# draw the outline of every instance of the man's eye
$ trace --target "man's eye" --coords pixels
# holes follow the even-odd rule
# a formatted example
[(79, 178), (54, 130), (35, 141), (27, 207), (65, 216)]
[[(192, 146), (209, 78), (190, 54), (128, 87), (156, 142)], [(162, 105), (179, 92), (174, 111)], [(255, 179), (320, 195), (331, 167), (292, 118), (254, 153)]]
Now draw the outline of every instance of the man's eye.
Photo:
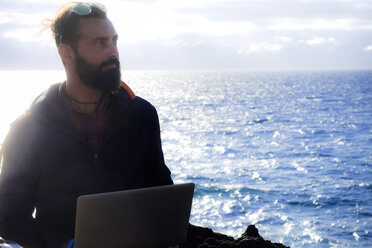
[(98, 40), (97, 39), (96, 44), (102, 46), (106, 45), (106, 41), (102, 40)]

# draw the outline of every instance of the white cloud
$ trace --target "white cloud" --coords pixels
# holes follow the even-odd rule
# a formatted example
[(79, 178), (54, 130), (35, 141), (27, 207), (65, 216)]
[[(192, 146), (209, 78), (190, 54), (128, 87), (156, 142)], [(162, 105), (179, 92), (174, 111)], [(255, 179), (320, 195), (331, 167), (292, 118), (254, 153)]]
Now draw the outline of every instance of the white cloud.
[(40, 25), (47, 15), (47, 13), (26, 13), (28, 14), (23, 13), (11, 12), (1, 11), (0, 14), (0, 24), (13, 24), (29, 26), (36, 25)]
[(300, 43), (304, 43), (311, 46), (318, 45), (326, 43), (331, 44), (338, 44), (338, 41), (333, 37), (326, 38), (322, 37), (314, 37), (314, 38), (307, 40), (301, 40), (297, 41)]
[(359, 21), (355, 19), (350, 18), (330, 19), (318, 19), (308, 18), (304, 19), (298, 18), (279, 18), (277, 19), (273, 19), (269, 21), (273, 24), (268, 24), (266, 28), (270, 30), (276, 30), (280, 31), (291, 30), (299, 31), (312, 30), (372, 30), (372, 22), (365, 22)]
[(329, 37), (327, 41), (330, 43), (337, 44), (340, 43), (333, 37), (330, 37), (330, 39)]
[[(108, 10), (108, 16), (113, 22), (120, 37), (119, 46), (123, 54), (130, 54), (131, 58), (138, 59), (138, 66), (148, 60), (148, 69), (152, 64), (170, 63), (171, 67), (184, 56), (184, 61), (179, 64), (194, 66), (197, 59), (207, 67), (211, 64), (218, 66), (226, 62), (243, 67), (256, 66), (257, 61), (261, 61), (263, 67), (283, 65), (283, 57), (278, 63), (278, 55), (285, 52), (288, 68), (313, 67), (303, 55), (313, 56), (312, 51), (318, 52), (318, 61), (325, 61), (321, 68), (328, 66), (334, 68), (343, 63), (348, 66), (371, 68), (372, 43), (368, 43), (372, 37), (372, 19), (370, 14), (372, 3), (368, 0), (335, 0), (324, 2), (324, 0), (284, 0), (279, 2), (275, 0), (193, 0), (185, 1), (163, 0), (105, 0), (104, 3)], [(42, 28), (41, 23), (45, 17), (53, 18), (57, 10), (66, 1), (60, 0), (2, 0), (0, 15), (0, 41), (4, 47), (14, 47), (13, 52), (0, 57), (4, 65), (9, 57), (20, 58), (25, 57), (25, 51), (30, 53), (29, 57), (39, 58), (34, 51), (35, 46), (43, 47), (43, 43), (54, 45), (50, 31), (39, 33)], [(362, 53), (363, 57), (355, 53), (355, 46), (366, 52)], [(323, 57), (325, 48), (334, 56)], [(229, 58), (218, 61), (218, 56)], [(353, 58), (335, 60), (342, 57)]]
[(253, 43), (248, 46), (244, 48), (239, 49), (238, 52), (240, 54), (248, 54), (256, 52), (276, 52), (281, 50), (282, 49), (282, 45), (278, 44), (271, 44), (264, 42), (260, 43)]
[(51, 37), (49, 32), (40, 32), (40, 28), (22, 28), (18, 29), (14, 29), (10, 31), (7, 31), (3, 33), (3, 37), (10, 38), (14, 38), (19, 40), (23, 42), (39, 42), (43, 44), (44, 45), (49, 45), (54, 46), (54, 44)]
[(315, 38), (305, 41), (306, 44), (311, 45), (316, 45), (321, 44), (327, 41), (326, 40), (324, 37), (315, 37)]
[(280, 37), (276, 37), (276, 39), (282, 42), (290, 42), (294, 40), (294, 38), (292, 37), (282, 36), (278, 36)]
[(186, 13), (176, 11), (173, 1), (161, 1), (157, 2), (144, 4), (145, 3), (129, 2), (115, 3), (115, 5), (107, 6), (109, 10), (109, 16), (112, 20), (120, 36), (125, 38), (121, 38), (120, 42), (126, 44), (135, 43), (141, 41), (156, 41), (167, 40), (178, 35), (188, 33), (195, 33), (204, 35), (225, 36), (236, 34), (241, 34), (253, 31), (258, 29), (255, 23), (244, 21), (240, 22), (222, 21), (216, 21), (210, 20), (201, 13)]

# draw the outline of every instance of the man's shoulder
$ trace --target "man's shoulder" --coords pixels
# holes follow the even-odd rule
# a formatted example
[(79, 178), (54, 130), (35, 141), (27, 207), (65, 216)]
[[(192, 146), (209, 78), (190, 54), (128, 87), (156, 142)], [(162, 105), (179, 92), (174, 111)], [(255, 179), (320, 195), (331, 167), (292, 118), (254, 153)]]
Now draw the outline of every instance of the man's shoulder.
[(147, 100), (139, 96), (135, 95), (135, 97), (126, 91), (122, 91), (121, 90), (117, 96), (120, 100), (119, 100), (121, 107), (129, 106), (128, 107), (128, 109), (131, 110), (138, 112), (136, 113), (140, 113), (147, 112), (152, 113), (156, 112), (156, 110), (154, 106)]
[(138, 105), (140, 107), (152, 112), (157, 110), (155, 108), (150, 102), (143, 98), (138, 96), (136, 96), (135, 100), (134, 98), (134, 103)]

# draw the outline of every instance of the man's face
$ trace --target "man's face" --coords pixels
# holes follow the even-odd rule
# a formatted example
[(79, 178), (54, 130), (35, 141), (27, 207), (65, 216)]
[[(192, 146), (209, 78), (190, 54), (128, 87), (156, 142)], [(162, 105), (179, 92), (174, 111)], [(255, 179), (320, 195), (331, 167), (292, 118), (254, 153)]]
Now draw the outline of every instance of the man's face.
[(104, 92), (108, 92), (110, 93), (114, 92), (119, 89), (121, 80), (120, 64), (119, 60), (114, 58), (103, 61), (102, 63), (98, 65), (90, 63), (83, 58), (77, 51), (76, 56), (75, 69), (81, 81), (86, 85), (100, 90)]
[(121, 78), (119, 57), (116, 44), (118, 36), (112, 24), (108, 19), (92, 18), (89, 18), (80, 20), (80, 35), (77, 48), (75, 52), (75, 70), (81, 81), (88, 86), (98, 89), (104, 92), (115, 92), (120, 86)]

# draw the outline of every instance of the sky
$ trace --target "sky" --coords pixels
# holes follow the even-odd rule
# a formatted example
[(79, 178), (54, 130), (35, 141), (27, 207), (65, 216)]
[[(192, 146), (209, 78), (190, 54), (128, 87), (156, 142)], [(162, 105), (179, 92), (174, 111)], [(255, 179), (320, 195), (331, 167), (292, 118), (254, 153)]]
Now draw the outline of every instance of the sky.
[[(372, 0), (108, 0), (100, 2), (108, 8), (108, 15), (114, 24), (119, 36), (119, 51), (122, 68), (132, 70), (347, 70), (372, 69)], [(0, 70), (63, 70), (50, 30), (40, 32), (45, 18), (53, 19), (57, 11), (66, 1), (48, 0), (0, 0)]]

